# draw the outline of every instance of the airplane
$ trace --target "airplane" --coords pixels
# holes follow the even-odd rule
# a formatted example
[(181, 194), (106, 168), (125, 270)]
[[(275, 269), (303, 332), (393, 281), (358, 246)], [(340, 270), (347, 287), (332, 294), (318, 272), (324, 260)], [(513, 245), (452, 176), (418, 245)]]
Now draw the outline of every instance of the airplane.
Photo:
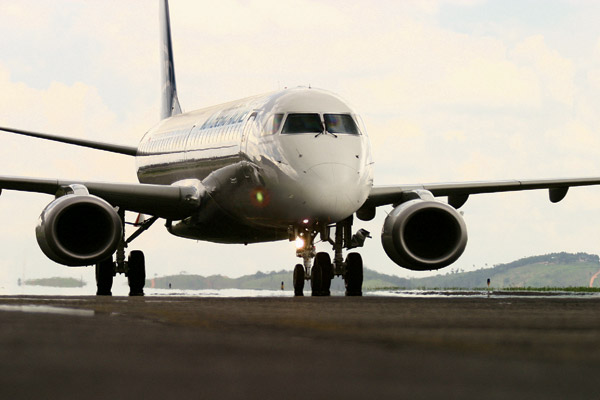
[[(112, 295), (113, 276), (119, 273), (127, 275), (131, 296), (144, 295), (146, 263), (144, 253), (138, 249), (126, 254), (128, 245), (161, 218), (169, 233), (178, 237), (210, 242), (242, 244), (286, 240), (296, 242), (296, 255), (303, 261), (294, 266), (294, 296), (303, 296), (305, 282), (310, 281), (312, 296), (329, 296), (332, 277), (344, 278), (347, 296), (362, 296), (363, 262), (360, 252), (352, 251), (362, 246), (371, 233), (363, 229), (353, 230), (355, 220), (368, 221), (374, 219), (376, 207), (393, 205), (382, 227), (381, 240), (384, 251), (400, 267), (416, 271), (435, 270), (449, 266), (461, 256), (467, 244), (467, 228), (459, 210), (472, 194), (547, 189), (552, 203), (560, 202), (572, 186), (600, 185), (600, 177), (561, 179), (491, 181), (374, 186), (373, 160), (367, 131), (359, 114), (341, 97), (329, 91), (308, 87), (285, 89), (184, 113), (178, 100), (174, 66), (168, 0), (160, 0), (162, 89), (161, 121), (145, 133), (136, 147), (87, 140), (0, 126), (2, 131), (135, 157), (139, 183), (115, 183), (4, 176), (0, 176), (0, 189), (46, 193), (55, 197), (42, 212), (36, 230), (37, 241), (44, 254), (53, 261), (68, 266), (96, 266), (97, 295)], [(136, 231), (128, 237), (125, 232), (125, 212), (137, 213)], [(331, 243), (333, 257), (327, 252), (316, 252), (316, 240)]]

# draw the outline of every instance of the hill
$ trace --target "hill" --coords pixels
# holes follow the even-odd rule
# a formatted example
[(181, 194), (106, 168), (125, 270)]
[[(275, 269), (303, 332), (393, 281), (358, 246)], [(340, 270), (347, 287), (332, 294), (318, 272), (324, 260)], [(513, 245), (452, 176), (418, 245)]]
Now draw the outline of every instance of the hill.
[[(600, 260), (598, 256), (584, 253), (555, 253), (547, 255), (528, 257), (510, 263), (497, 265), (491, 268), (467, 272), (460, 272), (456, 270), (430, 277), (407, 279), (378, 273), (365, 268), (363, 286), (364, 290), (389, 287), (412, 289), (417, 288), (462, 288), (466, 289), (487, 287), (487, 279), (491, 279), (491, 287), (496, 288), (519, 287), (574, 287), (589, 286), (590, 280), (600, 269)], [(206, 277), (188, 274), (168, 276), (147, 280), (147, 287), (166, 288), (186, 289), (225, 289), (229, 288), (271, 290), (279, 290), (283, 281), (285, 290), (292, 290), (292, 271), (283, 271), (265, 273), (261, 272), (237, 278), (231, 278), (219, 275)], [(332, 290), (344, 291), (344, 281), (337, 276), (332, 282)], [(600, 277), (594, 281), (594, 287), (600, 287)]]
[[(285, 290), (292, 290), (293, 286), (293, 279), (291, 271), (282, 271), (266, 273), (260, 272), (252, 275), (248, 275), (237, 278), (230, 278), (220, 275), (215, 275), (207, 277), (187, 274), (161, 277), (147, 280), (146, 287), (152, 287), (152, 280), (155, 288), (170, 288), (195, 290), (202, 289), (226, 289), (230, 288), (245, 289), (274, 290), (279, 290), (283, 281)], [(382, 274), (366, 269), (364, 273), (364, 288), (397, 287), (407, 287), (410, 281), (406, 279), (396, 277)], [(332, 282), (331, 289), (341, 291), (345, 289), (343, 280), (337, 276)]]
[(55, 277), (53, 278), (33, 279), (22, 282), (23, 285), (32, 286), (61, 287), (59, 288), (75, 288), (82, 287), (87, 284), (81, 280), (79, 280), (72, 278), (63, 278)]
[[(553, 253), (547, 255), (528, 257), (510, 263), (497, 265), (491, 268), (468, 272), (459, 272), (454, 270), (443, 275), (417, 279), (411, 279), (411, 288), (482, 288), (487, 286), (487, 278), (491, 281), (491, 287), (496, 288), (521, 287), (589, 287), (591, 278), (600, 270), (600, 261), (598, 256), (584, 253), (571, 254), (567, 253)], [(594, 279), (594, 287), (600, 287), (600, 280)]]

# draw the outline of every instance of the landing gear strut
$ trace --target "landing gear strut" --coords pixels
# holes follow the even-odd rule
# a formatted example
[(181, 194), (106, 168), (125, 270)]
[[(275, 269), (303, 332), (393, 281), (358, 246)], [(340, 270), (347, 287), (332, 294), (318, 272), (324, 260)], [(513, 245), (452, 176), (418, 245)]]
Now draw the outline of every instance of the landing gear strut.
[(361, 255), (355, 252), (349, 253), (344, 262), (343, 251), (363, 246), (365, 239), (370, 237), (368, 231), (361, 229), (352, 236), (353, 217), (349, 217), (335, 225), (335, 239), (330, 238), (330, 226), (325, 226), (320, 231), (321, 239), (332, 244), (334, 252), (333, 263), (329, 254), (325, 252), (316, 253), (313, 243), (317, 232), (307, 227), (295, 228), (290, 226), (289, 230), (298, 243), (297, 256), (303, 258), (303, 265), (297, 264), (294, 270), (294, 296), (303, 296), (304, 280), (311, 280), (312, 296), (330, 296), (331, 281), (336, 276), (342, 276), (345, 282), (346, 296), (362, 296), (363, 270), (363, 263)]
[(112, 256), (96, 265), (97, 296), (112, 296), (112, 291), (113, 277), (118, 273), (122, 273), (127, 276), (130, 289), (129, 296), (143, 296), (146, 276), (145, 269), (145, 257), (142, 251), (136, 250), (131, 251), (127, 260), (125, 257), (125, 250), (129, 243), (139, 236), (142, 232), (148, 229), (159, 217), (154, 217), (142, 223), (136, 232), (131, 235), (126, 241), (125, 236), (125, 214), (124, 210), (117, 210), (123, 224), (123, 237), (121, 240), (116, 252), (116, 260)]

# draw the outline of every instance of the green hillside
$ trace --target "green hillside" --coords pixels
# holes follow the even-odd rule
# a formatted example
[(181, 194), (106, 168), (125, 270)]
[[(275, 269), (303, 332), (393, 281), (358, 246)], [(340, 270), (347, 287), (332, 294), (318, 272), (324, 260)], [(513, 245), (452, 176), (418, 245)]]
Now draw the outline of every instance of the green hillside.
[[(575, 254), (563, 253), (554, 253), (548, 255), (529, 257), (505, 264), (497, 265), (491, 268), (468, 272), (452, 272), (427, 278), (411, 279), (410, 288), (482, 288), (487, 286), (487, 279), (490, 279), (492, 288), (527, 287), (588, 287), (591, 279), (600, 269), (599, 256), (582, 253)], [(600, 287), (600, 279), (596, 279), (593, 287)]]
[[(584, 253), (573, 254), (565, 253), (554, 253), (546, 255), (523, 258), (513, 262), (471, 272), (459, 272), (455, 270), (431, 277), (406, 279), (378, 273), (365, 268), (363, 286), (365, 290), (390, 287), (411, 289), (418, 288), (483, 288), (487, 286), (487, 279), (491, 279), (491, 288), (525, 287), (588, 287), (591, 279), (600, 269), (600, 260), (598, 256)], [(206, 277), (186, 274), (161, 277), (147, 281), (147, 288), (152, 287), (153, 283), (155, 288), (167, 288), (180, 289), (225, 289), (229, 288), (269, 290), (280, 290), (282, 281), (286, 290), (292, 290), (292, 271), (280, 271), (267, 273), (260, 272), (238, 278), (230, 278), (219, 275)], [(337, 276), (332, 282), (332, 290), (344, 291), (344, 281)], [(594, 281), (594, 287), (600, 287), (600, 277)]]
[[(238, 278), (230, 278), (219, 275), (215, 275), (207, 277), (186, 274), (161, 277), (147, 280), (146, 287), (152, 287), (153, 282), (155, 288), (190, 289), (192, 290), (207, 289), (226, 289), (230, 288), (245, 289), (274, 290), (280, 290), (283, 281), (285, 290), (293, 290), (293, 277), (291, 271), (282, 270), (278, 272), (273, 272), (267, 273), (259, 272), (253, 275), (249, 275)], [(382, 274), (366, 269), (364, 273), (364, 281), (363, 286), (365, 289), (387, 287), (408, 287), (410, 280)], [(331, 289), (341, 291), (345, 289), (343, 280), (337, 276), (332, 282)], [(309, 288), (309, 283), (307, 283), (307, 288)]]
[(147, 280), (146, 287), (165, 288), (182, 289), (186, 290), (209, 289), (227, 289), (231, 288), (244, 289), (268, 289), (275, 290), (280, 289), (282, 280), (291, 290), (291, 272), (287, 271), (281, 271), (279, 272), (272, 272), (267, 274), (260, 272), (253, 275), (244, 276), (239, 278), (231, 278), (220, 275), (214, 275), (206, 277), (187, 274), (166, 276)]
[[(566, 253), (555, 253), (547, 255), (528, 257), (510, 263), (497, 265), (493, 267), (469, 272), (460, 272), (451, 268), (444, 270), (439, 274), (431, 277), (406, 279), (395, 276), (382, 274), (365, 268), (363, 285), (364, 291), (383, 288), (428, 289), (459, 288), (464, 289), (483, 288), (487, 286), (487, 279), (491, 279), (491, 287), (497, 289), (527, 287), (539, 288), (548, 287), (588, 287), (593, 276), (600, 271), (600, 258), (596, 255), (581, 253), (574, 254)], [(280, 290), (282, 281), (286, 290), (293, 290), (292, 271), (283, 271), (265, 273), (261, 272), (237, 278), (231, 278), (220, 275), (204, 277), (199, 275), (183, 274), (147, 279), (146, 287), (169, 288), (186, 290), (203, 289), (225, 289), (234, 288), (241, 289)], [(87, 285), (83, 281), (71, 278), (46, 278), (23, 281), (23, 285), (59, 287), (81, 287)], [(331, 289), (335, 291), (344, 291), (344, 282), (339, 276), (332, 281)], [(594, 280), (593, 287), (600, 288), (600, 276)], [(310, 282), (305, 287), (310, 289)]]
[(87, 284), (81, 280), (79, 280), (72, 278), (63, 278), (56, 277), (52, 278), (34, 279), (24, 281), (22, 285), (35, 286), (58, 287), (67, 288), (75, 288), (82, 287)]

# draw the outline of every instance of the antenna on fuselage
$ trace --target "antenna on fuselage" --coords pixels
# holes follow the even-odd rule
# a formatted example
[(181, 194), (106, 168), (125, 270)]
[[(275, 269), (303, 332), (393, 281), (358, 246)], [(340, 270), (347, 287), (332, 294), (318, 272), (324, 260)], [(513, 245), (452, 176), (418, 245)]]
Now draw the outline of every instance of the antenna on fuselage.
[(162, 91), (161, 114), (161, 120), (182, 113), (177, 94), (171, 37), (170, 18), (168, 0), (160, 0), (159, 9), (161, 32), (161, 47), (160, 51), (161, 63), (161, 77)]

